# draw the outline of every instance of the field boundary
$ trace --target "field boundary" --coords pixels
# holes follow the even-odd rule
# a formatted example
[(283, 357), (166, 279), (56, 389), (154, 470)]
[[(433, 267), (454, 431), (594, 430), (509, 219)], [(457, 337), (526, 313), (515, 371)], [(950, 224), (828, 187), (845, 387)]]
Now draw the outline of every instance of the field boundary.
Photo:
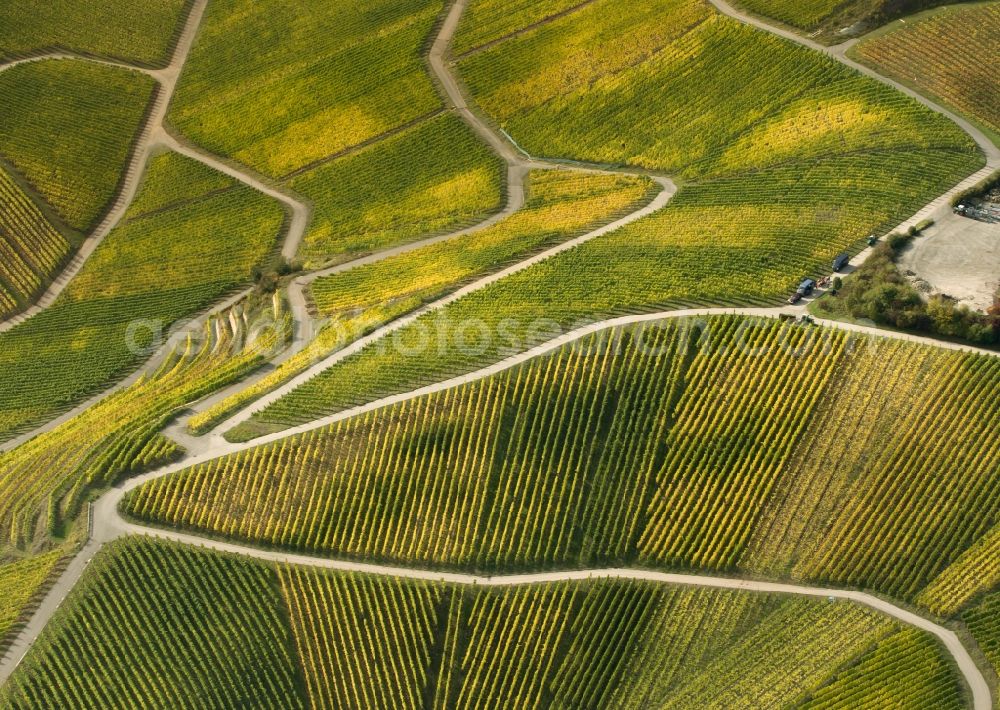
[[(150, 481), (202, 462), (273, 442), (366, 412), (487, 377), (544, 354), (591, 333), (613, 327), (660, 320), (731, 314), (772, 318), (805, 314), (805, 305), (790, 307), (689, 309), (625, 316), (596, 322), (479, 370), (357, 407), (242, 444), (227, 444), (217, 437), (208, 438), (205, 452), (130, 480), (104, 493), (95, 504), (90, 539), (69, 563), (12, 642), (0, 665), (0, 684), (11, 675), (102, 545), (124, 535), (143, 534), (261, 559), (372, 574), (487, 586), (505, 586), (601, 578), (636, 579), (663, 583), (842, 599), (862, 604), (935, 635), (944, 645), (970, 688), (974, 710), (987, 710), (992, 707), (990, 686), (956, 633), (919, 615), (865, 592), (699, 575), (687, 575), (628, 568), (562, 571), (523, 575), (482, 576), (309, 557), (259, 549), (131, 524), (122, 518), (117, 506), (125, 492)], [(294, 256), (309, 221), (310, 207), (241, 170), (166, 133), (162, 118), (208, 1), (196, 0), (167, 70), (134, 69), (158, 76), (163, 88), (120, 193), (104, 221), (86, 241), (63, 274), (62, 286), (54, 285), (21, 320), (49, 306), (105, 236), (123, 216), (134, 197), (142, 169), (154, 145), (163, 145), (216, 169), (282, 202), (293, 212), (282, 254)], [(295, 320), (306, 317), (304, 287), (317, 278), (486, 228), (520, 209), (524, 203), (524, 179), (531, 169), (568, 169), (562, 165), (524, 157), (472, 110), (445, 57), (468, 0), (456, 0), (449, 9), (427, 57), (433, 74), (454, 109), (508, 165), (507, 201), (503, 211), (472, 227), (401, 246), (299, 277), (289, 288), (289, 300)], [(845, 57), (845, 45), (829, 48), (740, 13), (723, 0), (708, 0), (723, 14), (822, 52), (917, 99), (926, 106), (952, 119), (983, 148), (988, 165), (927, 205), (902, 226), (911, 225), (937, 212), (958, 192), (1000, 167), (1000, 150), (970, 123), (913, 91)], [(471, 292), (663, 208), (677, 189), (667, 177), (654, 177), (662, 189), (650, 203), (614, 222), (477, 281), (384, 327), (398, 329), (430, 309), (441, 307)], [(824, 326), (882, 337), (914, 341), (942, 348), (1000, 356), (996, 351), (853, 324), (818, 320)], [(235, 415), (247, 419), (270, 401), (332, 364), (325, 360)], [(380, 329), (329, 357), (342, 358), (391, 331)], [(635, 174), (580, 164), (579, 170), (618, 174)], [(54, 426), (52, 422), (26, 436), (32, 437)], [(0, 324), (0, 333), (14, 325), (13, 319)], [(306, 343), (295, 343), (283, 356), (288, 356)], [(235, 416), (215, 429), (231, 427)], [(862, 263), (871, 251), (867, 250), (857, 257)]]

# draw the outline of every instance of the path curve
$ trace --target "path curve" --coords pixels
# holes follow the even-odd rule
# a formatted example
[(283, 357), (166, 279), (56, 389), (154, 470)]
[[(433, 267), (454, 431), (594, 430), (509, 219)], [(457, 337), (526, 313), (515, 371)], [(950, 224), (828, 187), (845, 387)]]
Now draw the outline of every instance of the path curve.
[[(677, 584), (841, 598), (861, 603), (935, 635), (951, 653), (971, 690), (975, 710), (992, 708), (989, 685), (963, 645), (952, 631), (879, 598), (861, 592), (753, 581), (628, 569), (588, 570), (493, 577), (482, 577), (314, 558), (261, 550), (130, 524), (120, 517), (117, 506), (125, 492), (141, 484), (198, 463), (314, 429), (345, 418), (490, 376), (599, 330), (633, 323), (727, 313), (771, 317), (803, 314), (803, 306), (783, 308), (743, 309), (693, 309), (610, 319), (577, 330), (478, 371), (395, 396), (389, 397), (244, 444), (229, 444), (213, 438), (200, 456), (189, 456), (177, 464), (132, 479), (102, 495), (92, 510), (90, 539), (62, 573), (0, 663), (0, 683), (5, 682), (103, 543), (125, 534), (148, 534), (265, 559), (378, 574), (498, 586), (602, 577), (637, 579)], [(485, 221), (493, 225), (523, 205), (523, 181), (528, 169), (560, 167), (523, 157), (511, 142), (503, 139), (470, 110), (456, 78), (446, 67), (445, 56), (468, 0), (458, 0), (452, 5), (427, 59), (450, 101), (465, 120), (508, 163), (508, 202), (505, 210)], [(955, 121), (984, 148), (989, 165), (996, 166), (1000, 151), (971, 125), (930, 101), (842, 55), (846, 48), (827, 48), (737, 12), (722, 0), (709, 0), (722, 13), (822, 52), (911, 96)], [(666, 178), (658, 177), (662, 190), (648, 206), (615, 222), (478, 281), (429, 306), (436, 309), (470, 292), (642, 217), (664, 207), (677, 188)], [(147, 125), (158, 140), (282, 201), (292, 209), (292, 223), (304, 233), (309, 208), (224, 163), (166, 135), (162, 119), (168, 101), (161, 106), (158, 120)], [(859, 325), (820, 321), (834, 328), (929, 343), (944, 348), (998, 353)], [(187, 54), (207, 0), (197, 0), (174, 55)], [(481, 225), (392, 250), (395, 254), (486, 227)], [(920, 221), (923, 213), (934, 213), (952, 194), (965, 187), (959, 186), (938, 198), (910, 221)], [(172, 91), (180, 69), (172, 62), (160, 81)], [(366, 257), (325, 271), (331, 274), (391, 255)], [(135, 184), (127, 198), (124, 190), (110, 216), (119, 209), (116, 223), (135, 194)], [(304, 312), (305, 298), (301, 288), (288, 296), (294, 310)], [(399, 328), (426, 312), (422, 309), (390, 325)], [(312, 369), (287, 383), (273, 394), (292, 388)], [(248, 416), (263, 405), (260, 400), (237, 416)], [(962, 183), (975, 185), (984, 169)], [(301, 287), (323, 273), (303, 277)], [(597, 167), (581, 168), (609, 172)], [(334, 356), (347, 357), (344, 350)]]
[(164, 70), (132, 64), (125, 62), (89, 56), (82, 54), (64, 51), (53, 51), (12, 59), (0, 64), (0, 73), (21, 65), (50, 60), (71, 60), (88, 62), (125, 70), (139, 72), (159, 80)]
[[(119, 189), (103, 219), (80, 246), (68, 264), (34, 303), (22, 312), (0, 323), (0, 333), (7, 331), (50, 307), (80, 270), (99, 245), (125, 215), (137, 192), (141, 177), (152, 150), (164, 135), (164, 120), (182, 68), (188, 56), (207, 4), (208, 0), (195, 0), (188, 15), (182, 32), (176, 44), (169, 64), (163, 69), (156, 70), (91, 59), (87, 60), (128, 68), (145, 73), (157, 79), (159, 85), (154, 94), (153, 102), (146, 121), (133, 143), (130, 161), (127, 166)], [(45, 57), (14, 60), (20, 63), (39, 60)]]

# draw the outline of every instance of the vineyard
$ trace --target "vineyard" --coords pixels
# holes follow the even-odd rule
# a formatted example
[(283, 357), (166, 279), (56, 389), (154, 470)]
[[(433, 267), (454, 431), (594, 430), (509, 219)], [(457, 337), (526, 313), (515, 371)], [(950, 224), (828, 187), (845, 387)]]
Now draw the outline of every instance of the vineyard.
[(286, 181), (287, 187), (311, 200), (315, 207), (313, 219), (299, 255), (307, 266), (317, 266), (331, 260), (344, 260), (355, 254), (374, 251), (429, 235), (451, 231), (476, 221), (499, 208), (501, 201), (501, 161), (481, 143), (460, 119), (452, 115), (445, 115), (420, 123), (400, 134), (383, 140), (357, 152), (310, 168)]
[(464, 708), (537, 707), (649, 707), (689, 700), (701, 707), (754, 707), (797, 704), (807, 690), (833, 700), (851, 698), (852, 683), (863, 677), (872, 696), (908, 707), (960, 707), (957, 680), (932, 640), (855, 605), (730, 591), (690, 589), (617, 579), (496, 589), (424, 583), (269, 565), (143, 538), (114, 542), (94, 562), (58, 622), (47, 629), (0, 697), (5, 707), (39, 707), (164, 705), (297, 707)]
[(986, 596), (974, 607), (963, 614), (963, 620), (975, 638), (980, 648), (994, 668), (1000, 672), (1000, 591)]
[(739, 0), (739, 5), (753, 12), (772, 18), (789, 25), (805, 30), (813, 30), (830, 17), (830, 15), (844, 6), (843, 0)]
[(313, 283), (312, 294), (321, 315), (333, 320), (302, 352), (281, 364), (272, 374), (220, 403), (191, 422), (198, 432), (221, 420), (239, 406), (279, 386), (309, 366), (367, 332), (419, 306), (451, 292), (465, 282), (489, 272), (496, 272), (511, 262), (527, 258), (534, 252), (586, 232), (647, 201), (655, 184), (644, 178), (588, 174), (565, 171), (535, 171), (529, 175), (525, 208), (488, 229), (427, 246), (371, 264), (319, 279)]
[[(617, 3), (613, 0), (599, 0), (577, 11), (459, 62), (459, 69), (477, 103), (531, 154), (628, 165), (664, 171), (689, 179), (702, 179), (796, 163), (803, 169), (816, 162), (865, 151), (875, 165), (899, 151), (938, 149), (966, 155), (968, 173), (983, 163), (975, 145), (957, 126), (904, 95), (862, 75), (825, 56), (715, 13), (707, 3), (690, 0), (658, 0), (648, 3)], [(943, 183), (923, 198), (940, 193)]]
[(405, 299), (433, 300), (449, 288), (485, 271), (525, 259), (534, 252), (587, 231), (595, 224), (632, 211), (641, 203), (649, 200), (656, 187), (648, 178), (549, 171), (535, 171), (529, 175), (528, 193), (525, 207), (495, 226), (470, 235), (441, 242), (369, 265), (317, 280), (313, 283), (312, 293), (320, 313), (326, 316), (336, 316)]
[(936, 614), (943, 616), (951, 616), (980, 593), (1000, 586), (1000, 525), (996, 525), (939, 574), (918, 596), (917, 601)]
[(0, 157), (21, 174), (39, 195), (55, 209), (66, 223), (76, 230), (86, 231), (94, 226), (117, 190), (131, 149), (153, 95), (155, 82), (143, 74), (93, 63), (73, 60), (46, 60), (16, 66), (0, 73), (0, 101), (5, 109), (0, 114)]
[[(413, 344), (428, 339), (440, 346), (401, 356), (398, 349), (379, 342), (343, 360), (256, 416), (230, 436), (242, 440), (487, 364), (533, 344), (529, 327), (544, 318), (563, 330), (581, 322), (624, 313), (699, 305), (773, 305), (805, 275), (818, 275), (838, 252), (857, 249), (867, 235), (884, 233), (983, 163), (973, 144), (956, 126), (910, 99), (814, 53), (715, 15), (702, 4), (676, 0), (646, 6), (635, 2), (620, 12), (606, 12), (605, 1), (589, 4), (459, 62), (464, 75), (483, 107), (533, 152), (676, 171), (699, 180), (684, 187), (665, 210), (463, 298), (443, 311), (448, 323), (480, 323), (493, 335), (501, 323), (512, 324), (516, 343), (490, 341), (471, 355), (456, 342), (469, 334), (441, 331), (439, 315), (430, 315), (394, 335), (394, 343)], [(706, 76), (734, 90), (705, 94)], [(628, 133), (612, 130), (620, 116), (632, 117)], [(636, 94), (657, 98), (648, 104), (631, 100)], [(627, 30), (629, 41), (607, 39)], [(761, 64), (773, 68), (773, 73), (756, 71)], [(647, 130), (662, 130), (664, 135), (642, 135)], [(768, 52), (768, 61), (753, 58)]]
[(945, 0), (132, 0), (0, 0), (0, 587), (0, 708), (581, 708), (985, 709), (996, 702), (1000, 668), (1000, 357), (984, 349), (876, 330), (868, 320), (830, 327), (812, 318), (809, 297), (850, 292), (866, 242), (955, 226), (948, 202), (997, 165), (988, 139), (1000, 136), (1000, 87), (995, 73), (1000, 1), (969, 2), (912, 16)]
[(54, 0), (40, 4), (29, 0), (6, 0), (0, 7), (0, 60), (57, 49), (155, 66), (166, 65), (172, 40), (176, 33), (188, 3), (184, 0), (104, 0), (100, 2), (82, 3), (77, 0)]
[[(636, 561), (675, 568), (737, 570), (874, 589), (910, 600), (944, 571), (988, 532), (998, 506), (1000, 363), (997, 359), (829, 331), (740, 318), (713, 318), (693, 331), (686, 320), (603, 332), (495, 376), (374, 411), (290, 438), (210, 461), (142, 486), (126, 497), (125, 511), (145, 521), (310, 553), (492, 570)], [(957, 578), (962, 588), (987, 584), (976, 565), (965, 565)]]
[(573, 12), (593, 2), (593, 0), (549, 0), (541, 3), (528, 0), (516, 0), (504, 2), (500, 0), (477, 0), (469, 5), (462, 17), (452, 45), (452, 53), (459, 57), (472, 51), (498, 41), (516, 32), (548, 21), (563, 14)]
[(799, 707), (810, 710), (847, 710), (853, 708), (874, 708), (905, 707), (934, 709), (959, 708), (964, 706), (960, 687), (954, 681), (953, 672), (932, 639), (911, 629), (898, 632), (882, 640), (875, 649), (844, 669), (829, 683), (810, 695)]
[(377, 0), (366, 4), (364, 13), (347, 4), (313, 0), (291, 6), (247, 0), (210, 2), (170, 110), (170, 121), (180, 132), (212, 152), (232, 158), (264, 174), (276, 178), (377, 137), (393, 129), (438, 111), (442, 104), (424, 67), (423, 47), (442, 8), (439, 0)]
[(80, 510), (87, 495), (92, 489), (106, 487), (124, 476), (146, 470), (176, 458), (180, 447), (158, 433), (186, 404), (235, 381), (263, 363), (282, 333), (252, 330), (251, 325), (262, 314), (242, 305), (208, 321), (202, 333), (195, 333), (180, 343), (159, 367), (130, 386), (111, 395), (72, 419), (0, 456), (0, 528), (5, 546), (28, 547), (46, 536), (61, 536)]
[(438, 628), (442, 588), (412, 582), (371, 577), (335, 575), (303, 568), (288, 567), (278, 569), (281, 590), (288, 606), (298, 654), (303, 667), (310, 708), (420, 708), (429, 680), (432, 649)]
[(190, 549), (138, 540), (112, 543), (107, 552), (93, 562), (58, 623), (51, 625), (0, 697), (0, 705), (16, 708), (39, 707), (302, 707), (293, 645), (272, 568), (208, 554)]
[(149, 483), (128, 494), (123, 509), (136, 518), (254, 542), (312, 552), (443, 565), (473, 566), (484, 569), (569, 564), (582, 559), (625, 559), (632, 550), (655, 460), (658, 435), (662, 435), (687, 362), (684, 331), (671, 324), (648, 334), (649, 345), (667, 351), (660, 357), (644, 358), (642, 335), (589, 339), (580, 350), (568, 349), (553, 357), (533, 360), (521, 369), (339, 423), (275, 444), (234, 454)]
[(0, 216), (0, 320), (19, 310), (24, 309), (42, 290), (66, 259), (71, 248), (71, 242), (58, 231), (7, 172), (0, 168), (0, 204), (4, 205)]
[(65, 550), (56, 549), (43, 554), (0, 564), (0, 588), (5, 592), (0, 604), (0, 650), (4, 649), (6, 640), (37, 591), (51, 575), (56, 565), (65, 556)]
[(895, 27), (889, 32), (864, 41), (853, 50), (858, 58), (885, 74), (914, 85), (923, 93), (937, 97), (988, 127), (995, 136), (1000, 133), (1000, 83), (989, 59), (1000, 39), (1000, 2), (967, 6), (956, 6), (919, 20)]
[[(931, 191), (943, 175), (957, 182), (968, 169), (962, 155), (906, 153), (878, 169), (867, 157), (844, 157), (803, 170), (789, 167), (686, 187), (661, 211), (474, 292), (394, 334), (391, 343), (376, 343), (341, 361), (258, 414), (234, 436), (241, 438), (308, 421), (356, 404), (410, 389), (497, 361), (580, 324), (624, 313), (710, 305), (775, 305), (804, 275), (821, 273), (836, 253), (861, 242), (866, 234), (884, 232), (920, 206), (921, 197), (900, 197), (915, 186)], [(859, 175), (856, 185), (844, 186), (844, 175)], [(414, 346), (426, 340), (435, 346), (421, 349)]]
[[(198, 312), (249, 280), (252, 267), (271, 255), (285, 218), (281, 207), (256, 191), (225, 178), (232, 191), (216, 194), (210, 191), (197, 198), (140, 217), (131, 212), (105, 239), (52, 307), (0, 336), (0, 364), (5, 374), (0, 386), (0, 438), (4, 438), (74, 404), (120, 378), (149, 355), (148, 350), (171, 325)], [(162, 197), (140, 196), (138, 205), (171, 202), (173, 188), (161, 184)], [(197, 180), (204, 169), (187, 159), (181, 159)], [(154, 159), (153, 175), (159, 171), (156, 162), (180, 160), (167, 154)], [(182, 186), (177, 194), (189, 196)]]

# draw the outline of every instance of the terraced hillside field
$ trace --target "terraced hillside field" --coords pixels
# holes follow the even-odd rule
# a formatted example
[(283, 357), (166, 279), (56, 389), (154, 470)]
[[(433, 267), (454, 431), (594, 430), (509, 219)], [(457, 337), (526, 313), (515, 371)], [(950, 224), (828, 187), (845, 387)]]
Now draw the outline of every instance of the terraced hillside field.
[(264, 316), (273, 321), (273, 313), (263, 313), (244, 303), (208, 321), (201, 333), (197, 331), (179, 342), (157, 368), (127, 388), (113, 394), (68, 421), (0, 455), (0, 528), (5, 546), (28, 548), (50, 537), (61, 537), (80, 511), (89, 492), (114, 483), (123, 476), (156, 467), (177, 458), (181, 451), (179, 444), (159, 433), (182, 406), (235, 381), (262, 364), (275, 347), (275, 340), (284, 334), (271, 331), (253, 332), (248, 324)]
[(894, 25), (890, 31), (862, 42), (853, 50), (858, 58), (887, 75), (914, 86), (927, 95), (940, 97), (944, 102), (988, 128), (995, 136), (1000, 134), (1000, 82), (992, 68), (997, 44), (1000, 40), (1000, 2), (951, 7), (904, 24)]
[(63, 220), (73, 229), (87, 231), (94, 226), (119, 187), (129, 154), (153, 95), (155, 81), (142, 73), (89, 62), (70, 60), (42, 60), (12, 67), (0, 72), (0, 96), (4, 109), (0, 116), (0, 159), (22, 176), (38, 195), (54, 208)]
[(215, 153), (235, 159), (268, 176), (279, 177), (441, 110), (442, 104), (423, 65), (422, 49), (442, 8), (440, 0), (382, 0), (366, 3), (362, 12), (350, 4), (311, 0), (293, 6), (249, 0), (225, 0), (210, 3), (170, 111), (170, 120), (183, 134)]
[(0, 202), (3, 206), (0, 216), (0, 320), (17, 311), (22, 310), (41, 292), (67, 258), (72, 245), (70, 238), (59, 231), (9, 173), (0, 168)]
[[(659, 0), (650, 5), (592, 2), (459, 59), (456, 66), (482, 108), (532, 154), (636, 166), (679, 174), (690, 180), (664, 210), (449, 305), (445, 312), (448, 323), (481, 323), (494, 336), (499, 322), (513, 323), (518, 344), (531, 345), (529, 325), (545, 318), (564, 330), (582, 322), (638, 310), (663, 310), (692, 304), (775, 305), (805, 276), (823, 273), (836, 253), (857, 249), (867, 235), (885, 233), (983, 164), (978, 148), (956, 125), (905, 96), (812, 51), (748, 27), (690, 0)], [(398, 336), (411, 344), (427, 337), (446, 346), (400, 358), (396, 350), (371, 347), (344, 360), (261, 413), (232, 436), (240, 439), (342, 409), (350, 404), (409, 389), (500, 358), (510, 339), (468, 356), (433, 315)]]
[(953, 3), (943, 0), (737, 0), (733, 4), (745, 9), (759, 16), (808, 32), (810, 36), (825, 44), (834, 45), (870, 31), (883, 24), (899, 17), (905, 17), (925, 9)]
[[(0, 336), (0, 365), (5, 373), (0, 385), (0, 439), (74, 404), (123, 376), (149, 355), (146, 349), (175, 322), (194, 314), (250, 280), (251, 268), (269, 256), (278, 241), (285, 216), (281, 207), (256, 191), (180, 156), (167, 153), (156, 158), (150, 170), (151, 181), (125, 219), (107, 237), (52, 307)], [(165, 183), (156, 176), (162, 171), (177, 173), (204, 187), (194, 194), (184, 181)], [(143, 214), (150, 204), (164, 206)]]
[(363, 266), (316, 279), (310, 290), (319, 315), (330, 321), (310, 344), (256, 384), (223, 400), (191, 421), (192, 430), (205, 431), (260, 395), (273, 390), (327, 356), (382, 325), (444, 295), (481, 275), (497, 271), (542, 249), (566, 241), (634, 209), (649, 198), (655, 184), (644, 177), (591, 174), (572, 171), (535, 171), (528, 176), (526, 204), (519, 212), (490, 227), (434, 243)]
[(853, 604), (612, 580), (489, 589), (281, 567), (148, 540), (114, 542), (92, 565), (58, 625), (48, 628), (0, 697), (10, 707), (187, 704), (209, 707), (253, 706), (490, 708), (535, 706), (644, 707), (652, 700), (667, 706), (736, 707), (800, 704), (812, 694), (837, 701), (851, 698), (852, 683), (886, 702), (913, 707), (961, 708), (961, 696), (955, 676), (933, 641)]
[[(579, 343), (499, 374), (211, 461), (143, 485), (126, 498), (125, 511), (148, 522), (317, 554), (489, 570), (641, 562), (676, 568), (738, 570), (875, 589), (909, 600), (989, 531), (996, 514), (1000, 449), (996, 444), (1000, 360), (891, 341), (849, 337), (838, 331), (735, 318), (716, 318), (698, 327), (682, 320), (589, 336)], [(972, 592), (981, 579), (973, 566), (964, 577)]]
[(62, 50), (154, 66), (166, 65), (171, 45), (190, 3), (185, 0), (96, 0), (89, 2), (66, 0), (38, 3), (27, 0), (7, 0), (0, 8), (0, 59)]
[(501, 161), (487, 149), (461, 120), (452, 115), (443, 115), (424, 121), (362, 149), (319, 162), (291, 176), (286, 183), (289, 189), (308, 198), (314, 205), (314, 215), (300, 254), (306, 266), (315, 266), (378, 250), (436, 233), (446, 233), (476, 222), (500, 208), (503, 176)]

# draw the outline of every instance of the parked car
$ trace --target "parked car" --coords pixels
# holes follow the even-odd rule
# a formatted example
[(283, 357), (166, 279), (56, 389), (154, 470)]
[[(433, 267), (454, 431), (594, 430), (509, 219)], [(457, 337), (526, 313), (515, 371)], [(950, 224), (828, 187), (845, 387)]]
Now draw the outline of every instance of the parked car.
[(849, 264), (851, 257), (849, 253), (843, 252), (836, 257), (831, 268), (835, 273), (839, 272)]
[(788, 303), (794, 305), (803, 299), (803, 295), (797, 291), (792, 294), (788, 300)]
[(816, 287), (816, 283), (812, 278), (807, 278), (802, 281), (797, 290), (797, 293), (804, 297), (811, 295)]

